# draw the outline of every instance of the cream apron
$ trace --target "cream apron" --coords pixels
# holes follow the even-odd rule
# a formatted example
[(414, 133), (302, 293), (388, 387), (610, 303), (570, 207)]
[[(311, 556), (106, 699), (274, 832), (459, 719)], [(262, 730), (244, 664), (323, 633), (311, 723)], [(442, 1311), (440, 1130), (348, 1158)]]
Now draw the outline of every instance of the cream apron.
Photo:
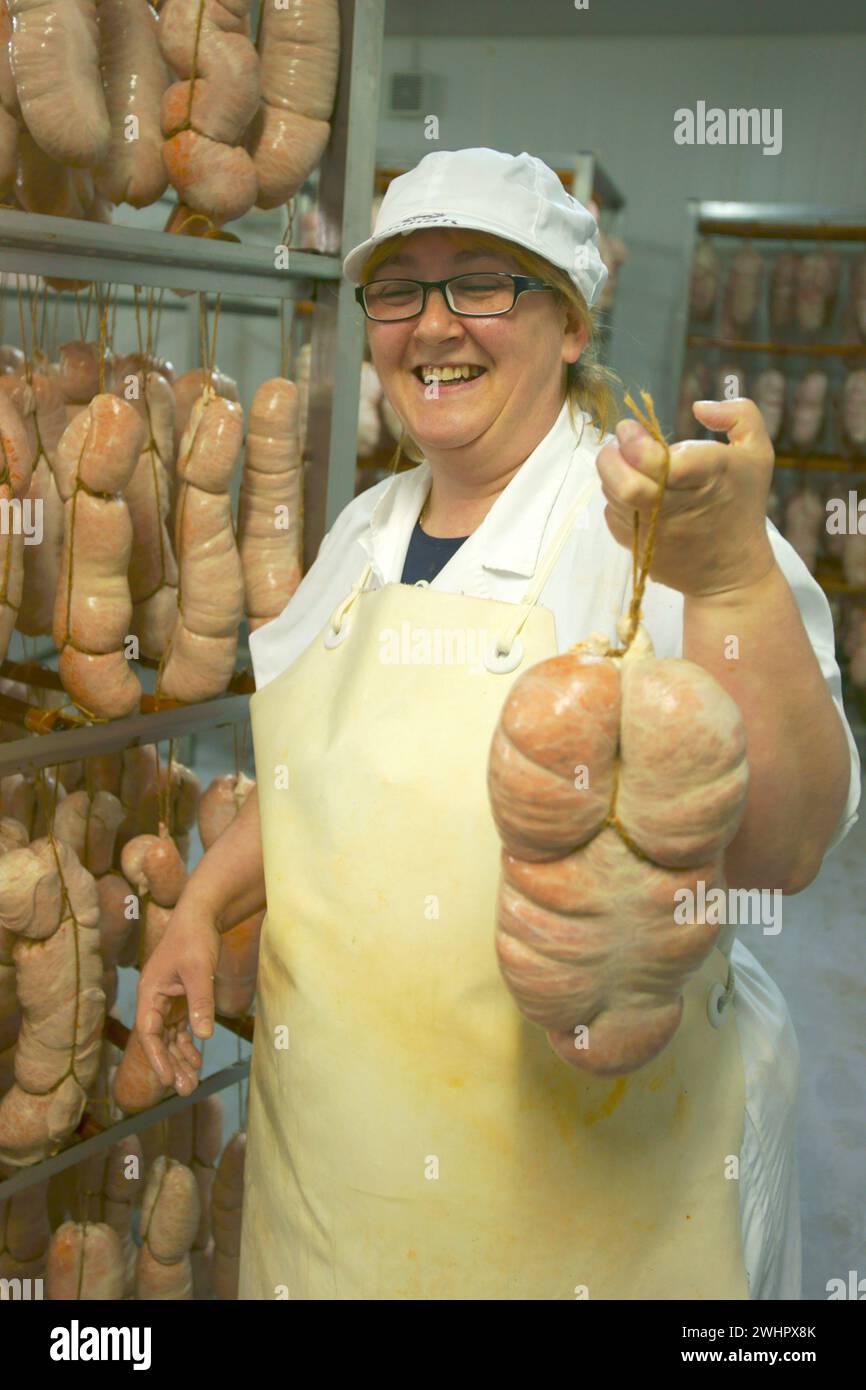
[(557, 653), (553, 614), (536, 603), (572, 523), (597, 479), (578, 498), (520, 605), (394, 583), (368, 591), (369, 564), (320, 637), (251, 700), (268, 910), (262, 938), (250, 1096), (239, 1293), (241, 1299), (746, 1299), (736, 1168), (743, 1132), (744, 1082), (726, 958), (716, 949), (686, 989), (684, 1019), (674, 1040), (655, 1061), (628, 1077), (599, 1079), (576, 1072), (554, 1055), (542, 1030), (522, 1019), (499, 973), (493, 942), (500, 848), (488, 801), (486, 771), (492, 733), (510, 685), (528, 666)]

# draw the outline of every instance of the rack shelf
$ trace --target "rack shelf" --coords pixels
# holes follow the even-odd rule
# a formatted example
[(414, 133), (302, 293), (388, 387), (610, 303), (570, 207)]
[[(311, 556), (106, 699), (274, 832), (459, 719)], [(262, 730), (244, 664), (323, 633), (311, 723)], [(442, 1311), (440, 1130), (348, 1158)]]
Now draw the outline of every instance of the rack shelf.
[(121, 225), (105, 225), (0, 208), (0, 271), (153, 287), (276, 299), (297, 297), (299, 281), (339, 280), (342, 272), (339, 258), (307, 250), (289, 250), (289, 269), (276, 270), (273, 250), (266, 247), (188, 237)]
[(796, 468), (823, 471), (847, 471), (855, 473), (866, 472), (866, 459), (848, 459), (834, 455), (819, 455), (811, 454), (807, 456), (778, 455), (775, 459), (775, 466), (782, 468)]
[(764, 342), (742, 339), (732, 339), (689, 335), (686, 340), (687, 348), (720, 348), (733, 351), (749, 351), (779, 354), (807, 356), (819, 356), (866, 357), (866, 343), (828, 344), (824, 343), (806, 344), (799, 344)]
[(52, 766), (134, 746), (176, 739), (205, 729), (247, 722), (249, 707), (249, 695), (223, 697), (196, 705), (184, 706), (83, 727), (0, 743), (0, 775), (5, 776), (15, 771)]
[(103, 1128), (86, 1112), (72, 1141), (55, 1155), (36, 1163), (16, 1170), (13, 1176), (0, 1179), (0, 1203), (22, 1191), (113, 1146), (117, 1141), (135, 1133), (139, 1133), (212, 1095), (244, 1080), (249, 1075), (250, 1061), (244, 1058), (203, 1079), (190, 1097), (174, 1096), (134, 1116), (130, 1116)]

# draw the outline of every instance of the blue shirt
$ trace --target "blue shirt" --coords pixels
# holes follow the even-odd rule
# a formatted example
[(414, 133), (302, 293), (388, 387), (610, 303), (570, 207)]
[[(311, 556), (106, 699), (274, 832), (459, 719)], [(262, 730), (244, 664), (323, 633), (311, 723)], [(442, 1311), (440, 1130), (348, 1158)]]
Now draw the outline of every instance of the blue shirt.
[(419, 522), (416, 522), (410, 540), (400, 581), (405, 584), (414, 584), (421, 580), (431, 582), (468, 537), (441, 538), (430, 536), (423, 531)]

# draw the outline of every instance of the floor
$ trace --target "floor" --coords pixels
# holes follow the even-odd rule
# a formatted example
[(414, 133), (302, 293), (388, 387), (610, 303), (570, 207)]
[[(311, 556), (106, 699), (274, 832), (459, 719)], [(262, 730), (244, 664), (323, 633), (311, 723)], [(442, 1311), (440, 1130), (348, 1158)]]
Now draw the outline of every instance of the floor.
[[(851, 1269), (866, 1277), (866, 1034), (863, 1004), (866, 986), (866, 807), (845, 841), (827, 858), (816, 881), (803, 893), (784, 900), (783, 930), (778, 937), (764, 936), (759, 929), (743, 928), (744, 940), (784, 992), (795, 1024), (801, 1050), (801, 1097), (799, 1123), (800, 1178), (803, 1231), (803, 1299), (826, 1299), (829, 1278), (847, 1279)], [(213, 776), (234, 769), (231, 734), (224, 730), (200, 736), (194, 749), (178, 756), (191, 762), (205, 787)], [(205, 1049), (205, 1074), (211, 1074), (250, 1052), (249, 1046), (219, 1027)], [(223, 1091), (225, 1138), (240, 1125), (246, 1100), (246, 1085)], [(132, 1022), (136, 971), (122, 971), (119, 1013), (126, 1023)], [(851, 718), (862, 754), (866, 753), (866, 730)], [(196, 836), (190, 863), (197, 861), (201, 850)], [(249, 760), (240, 764), (252, 774)]]
[[(799, 1150), (803, 1248), (803, 1299), (826, 1299), (828, 1279), (847, 1279), (851, 1270), (866, 1278), (866, 957), (866, 804), (861, 803), (860, 818), (843, 842), (826, 859), (816, 880), (802, 893), (783, 900), (783, 928), (778, 937), (764, 936), (759, 929), (742, 929), (746, 944), (782, 989), (792, 1016), (800, 1045), (801, 1071)], [(851, 721), (863, 759), (866, 750), (866, 730)]]

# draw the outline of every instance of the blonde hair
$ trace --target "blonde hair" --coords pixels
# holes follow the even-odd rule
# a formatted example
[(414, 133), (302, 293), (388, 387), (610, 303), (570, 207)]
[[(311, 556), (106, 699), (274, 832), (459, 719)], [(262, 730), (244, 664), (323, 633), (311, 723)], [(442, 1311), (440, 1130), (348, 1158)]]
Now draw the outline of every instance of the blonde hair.
[[(543, 279), (552, 287), (557, 306), (566, 309), (569, 315), (588, 336), (579, 360), (566, 364), (564, 398), (567, 402), (572, 426), (578, 434), (574, 408), (588, 413), (595, 428), (602, 434), (606, 434), (618, 411), (614, 387), (620, 383), (617, 375), (597, 361), (598, 318), (568, 275), (542, 257), (517, 244), (480, 230), (446, 228), (440, 229), (452, 238), (464, 241), (472, 247), (510, 255), (523, 273)], [(398, 234), (381, 243), (372, 250), (365, 264), (361, 279), (366, 280), (406, 239)], [(401, 450), (418, 463), (424, 455), (404, 428), (394, 459), (395, 470)]]

